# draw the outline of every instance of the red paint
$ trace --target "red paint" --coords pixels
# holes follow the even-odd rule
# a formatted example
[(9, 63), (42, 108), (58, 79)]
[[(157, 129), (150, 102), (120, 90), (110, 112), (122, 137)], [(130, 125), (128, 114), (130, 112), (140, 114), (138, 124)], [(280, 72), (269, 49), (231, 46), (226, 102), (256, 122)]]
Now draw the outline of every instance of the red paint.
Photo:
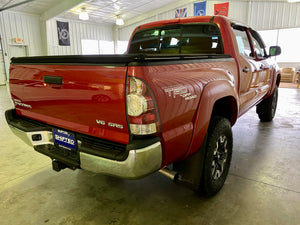
[[(83, 66), (57, 65), (12, 65), (10, 77), (10, 86), (12, 97), (32, 106), (32, 109), (28, 109), (17, 106), (18, 111), (21, 115), (67, 129), (105, 139), (126, 144), (129, 142), (129, 138), (125, 110), (125, 89), (126, 67)], [(63, 77), (63, 85), (45, 84), (42, 77), (47, 75), (58, 76)], [(119, 124), (123, 126), (123, 129), (108, 126), (108, 122)], [(106, 121), (106, 125), (97, 124), (96, 120)]]
[[(32, 109), (16, 106), (18, 114), (63, 128), (105, 139), (125, 144), (129, 142), (129, 132), (127, 126), (125, 106), (125, 87), (126, 75), (141, 78), (152, 90), (158, 107), (160, 122), (161, 132), (155, 135), (160, 136), (164, 153), (162, 167), (190, 156), (200, 149), (206, 134), (215, 102), (224, 97), (229, 98), (232, 108), (231, 124), (233, 125), (238, 117), (272, 93), (278, 73), (278, 66), (270, 59), (263, 60), (255, 58), (250, 60), (245, 59), (240, 55), (231, 24), (232, 20), (217, 15), (212, 21), (218, 25), (222, 36), (224, 48), (224, 53), (232, 56), (233, 60), (229, 61), (216, 61), (196, 63), (175, 64), (150, 66), (109, 67), (99, 66), (41, 65), (11, 65), (10, 86), (13, 98), (21, 100), (25, 104), (31, 105)], [(198, 23), (202, 22), (209, 23), (213, 17), (203, 16), (160, 21), (141, 25), (135, 30), (180, 23)], [(44, 75), (62, 76), (64, 82), (62, 86), (42, 83)], [(263, 73), (259, 72), (259, 67), (262, 63), (270, 73), (270, 77), (263, 77)], [(106, 126), (109, 121), (123, 126), (123, 129)], [(251, 70), (248, 74), (243, 74), (242, 69), (247, 64)], [(97, 124), (97, 120), (105, 121), (106, 125)], [(135, 118), (137, 123), (140, 118)]]

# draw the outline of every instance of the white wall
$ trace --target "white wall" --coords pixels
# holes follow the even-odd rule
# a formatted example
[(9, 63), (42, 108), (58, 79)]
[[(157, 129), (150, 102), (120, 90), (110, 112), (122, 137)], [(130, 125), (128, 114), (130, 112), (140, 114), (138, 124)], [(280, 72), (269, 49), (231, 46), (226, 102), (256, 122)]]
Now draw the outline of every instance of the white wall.
[[(286, 1), (270, 1), (264, 0), (241, 1), (233, 0), (215, 1), (207, 0), (206, 10), (208, 15), (214, 15), (214, 4), (220, 3), (229, 2), (229, 17), (241, 22), (249, 25), (255, 29), (260, 30), (286, 28), (300, 27), (300, 18), (299, 14), (300, 10), (300, 3), (289, 3)], [(125, 26), (118, 28), (118, 36), (119, 40), (128, 40), (133, 30), (139, 25), (149, 22), (165, 19), (171, 19), (175, 18), (175, 10), (179, 8), (187, 8), (188, 12), (188, 16), (193, 16), (193, 3), (200, 2), (197, 0), (180, 0), (159, 9), (154, 10), (139, 17), (125, 21)]]
[[(118, 35), (119, 40), (129, 40), (131, 34), (136, 27), (142, 24), (159, 20), (166, 20), (175, 18), (175, 10), (181, 8), (187, 8), (187, 16), (193, 16), (194, 10), (194, 3), (200, 1), (194, 0), (196, 1), (186, 0), (181, 0), (174, 3), (175, 4), (170, 4), (159, 9), (147, 13), (143, 16), (125, 21), (125, 26), (118, 28), (117, 33), (118, 31)], [(235, 19), (244, 23), (248, 23), (248, 12), (249, 14), (248, 5), (249, 5), (248, 1), (230, 1), (229, 10), (229, 17)], [(212, 1), (208, 0), (206, 4), (206, 10), (207, 15), (214, 15), (214, 4), (228, 2), (226, 1)]]
[(28, 48), (28, 55), (41, 55), (41, 37), (39, 22), (39, 16), (27, 14), (8, 11), (3, 11), (5, 12), (0, 13), (1, 27), (1, 34), (3, 41), (3, 48), (8, 52), (7, 46), (15, 44), (12, 39), (18, 37), (23, 39), (24, 43)]
[[(76, 21), (72, 21), (64, 19), (56, 18), (49, 20), (46, 22), (40, 21), (40, 16), (22, 13), (18, 12), (18, 13), (10, 11), (5, 11), (0, 14), (0, 32), (2, 40), (3, 51), (7, 55), (4, 57), (7, 77), (8, 75), (10, 59), (12, 55), (10, 50), (12, 45), (16, 45), (13, 40), (15, 38), (22, 38), (24, 42), (22, 45), (26, 46), (28, 56), (51, 55), (72, 55), (81, 54), (81, 39), (89, 39), (106, 40), (110, 41), (114, 40), (113, 31), (113, 27), (110, 25), (93, 24), (85, 22)], [(56, 22), (57, 20), (67, 22), (69, 22), (70, 40), (70, 46), (58, 46), (58, 40)], [(0, 77), (1, 84), (4, 80), (4, 76), (1, 72)]]
[[(113, 26), (109, 25), (93, 24), (84, 22), (68, 20), (57, 18), (53, 18), (55, 19), (48, 20), (46, 24), (47, 28), (47, 44), (48, 50), (47, 48), (48, 55), (77, 55), (81, 54), (81, 39), (87, 39), (102, 40), (113, 41)], [(70, 22), (69, 23), (70, 46), (59, 46), (58, 41), (57, 28), (56, 21)]]
[(278, 29), (283, 28), (289, 28), (300, 27), (300, 14), (299, 16), (300, 8), (300, 3), (289, 3), (286, 1), (259, 1), (255, 2), (252, 2), (251, 13), (251, 18), (250, 25), (258, 30)]
[(17, 44), (12, 40), (15, 38), (22, 38), (24, 42), (22, 44), (26, 46), (27, 54), (33, 56), (42, 55), (42, 46), (41, 37), (39, 15), (34, 15), (21, 13), (17, 13), (9, 11), (5, 11), (0, 13), (0, 35), (1, 33), (3, 51), (6, 55), (4, 57), (7, 73), (8, 75), (9, 64), (11, 56), (12, 58), (11, 51), (11, 46)]

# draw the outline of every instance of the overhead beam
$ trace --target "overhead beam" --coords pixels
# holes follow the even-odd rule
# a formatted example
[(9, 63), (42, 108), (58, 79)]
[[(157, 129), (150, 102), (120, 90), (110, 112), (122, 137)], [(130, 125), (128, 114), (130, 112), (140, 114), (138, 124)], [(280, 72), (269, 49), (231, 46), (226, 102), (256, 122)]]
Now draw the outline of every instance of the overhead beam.
[(5, 7), (1, 8), (0, 11), (0, 12), (6, 10), (19, 6), (30, 2), (34, 0), (28, 0), (18, 3)]
[(52, 7), (43, 13), (40, 18), (43, 21), (49, 20), (50, 19), (72, 8), (80, 4), (86, 0), (71, 0), (73, 1), (68, 0), (64, 0), (56, 4)]

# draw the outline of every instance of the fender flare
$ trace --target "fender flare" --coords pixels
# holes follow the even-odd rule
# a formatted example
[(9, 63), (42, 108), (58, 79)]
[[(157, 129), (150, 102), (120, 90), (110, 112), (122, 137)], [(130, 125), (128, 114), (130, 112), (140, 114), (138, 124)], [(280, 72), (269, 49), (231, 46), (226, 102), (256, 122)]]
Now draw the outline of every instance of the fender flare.
[(194, 118), (193, 122), (194, 126), (193, 133), (190, 144), (189, 148), (184, 157), (185, 158), (199, 151), (204, 141), (208, 128), (213, 111), (215, 103), (219, 100), (226, 98), (228, 98), (230, 102), (232, 109), (232, 113), (230, 121), (232, 126), (234, 125), (237, 119), (238, 115), (238, 110), (239, 110), (237, 102), (238, 102), (238, 95), (234, 86), (234, 84), (227, 80), (216, 80), (206, 84), (203, 89), (196, 112)]
[(264, 97), (263, 99), (265, 99), (271, 96), (272, 95), (276, 85), (279, 87), (279, 86), (281, 79), (281, 74), (280, 70), (276, 70), (276, 68), (274, 68), (270, 71), (271, 75), (271, 77), (270, 75), (272, 82), (270, 86), (270, 89)]

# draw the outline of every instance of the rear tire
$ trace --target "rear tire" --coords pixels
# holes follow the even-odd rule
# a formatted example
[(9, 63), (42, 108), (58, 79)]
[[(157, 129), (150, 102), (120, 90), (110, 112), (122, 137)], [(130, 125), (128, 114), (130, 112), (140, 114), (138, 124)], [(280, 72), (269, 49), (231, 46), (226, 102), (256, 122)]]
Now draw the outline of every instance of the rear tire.
[(212, 118), (209, 127), (208, 132), (208, 136), (204, 161), (203, 173), (202, 174), (202, 179), (198, 190), (200, 194), (206, 197), (210, 197), (218, 193), (223, 186), (225, 182), (229, 169), (231, 161), (232, 149), (233, 144), (232, 137), (232, 132), (231, 125), (228, 119), (221, 117), (217, 116)]
[(262, 102), (257, 105), (256, 112), (258, 114), (259, 118), (262, 122), (268, 122), (272, 121), (275, 115), (277, 106), (278, 94), (278, 88), (276, 85), (272, 94), (269, 98), (263, 100)]

